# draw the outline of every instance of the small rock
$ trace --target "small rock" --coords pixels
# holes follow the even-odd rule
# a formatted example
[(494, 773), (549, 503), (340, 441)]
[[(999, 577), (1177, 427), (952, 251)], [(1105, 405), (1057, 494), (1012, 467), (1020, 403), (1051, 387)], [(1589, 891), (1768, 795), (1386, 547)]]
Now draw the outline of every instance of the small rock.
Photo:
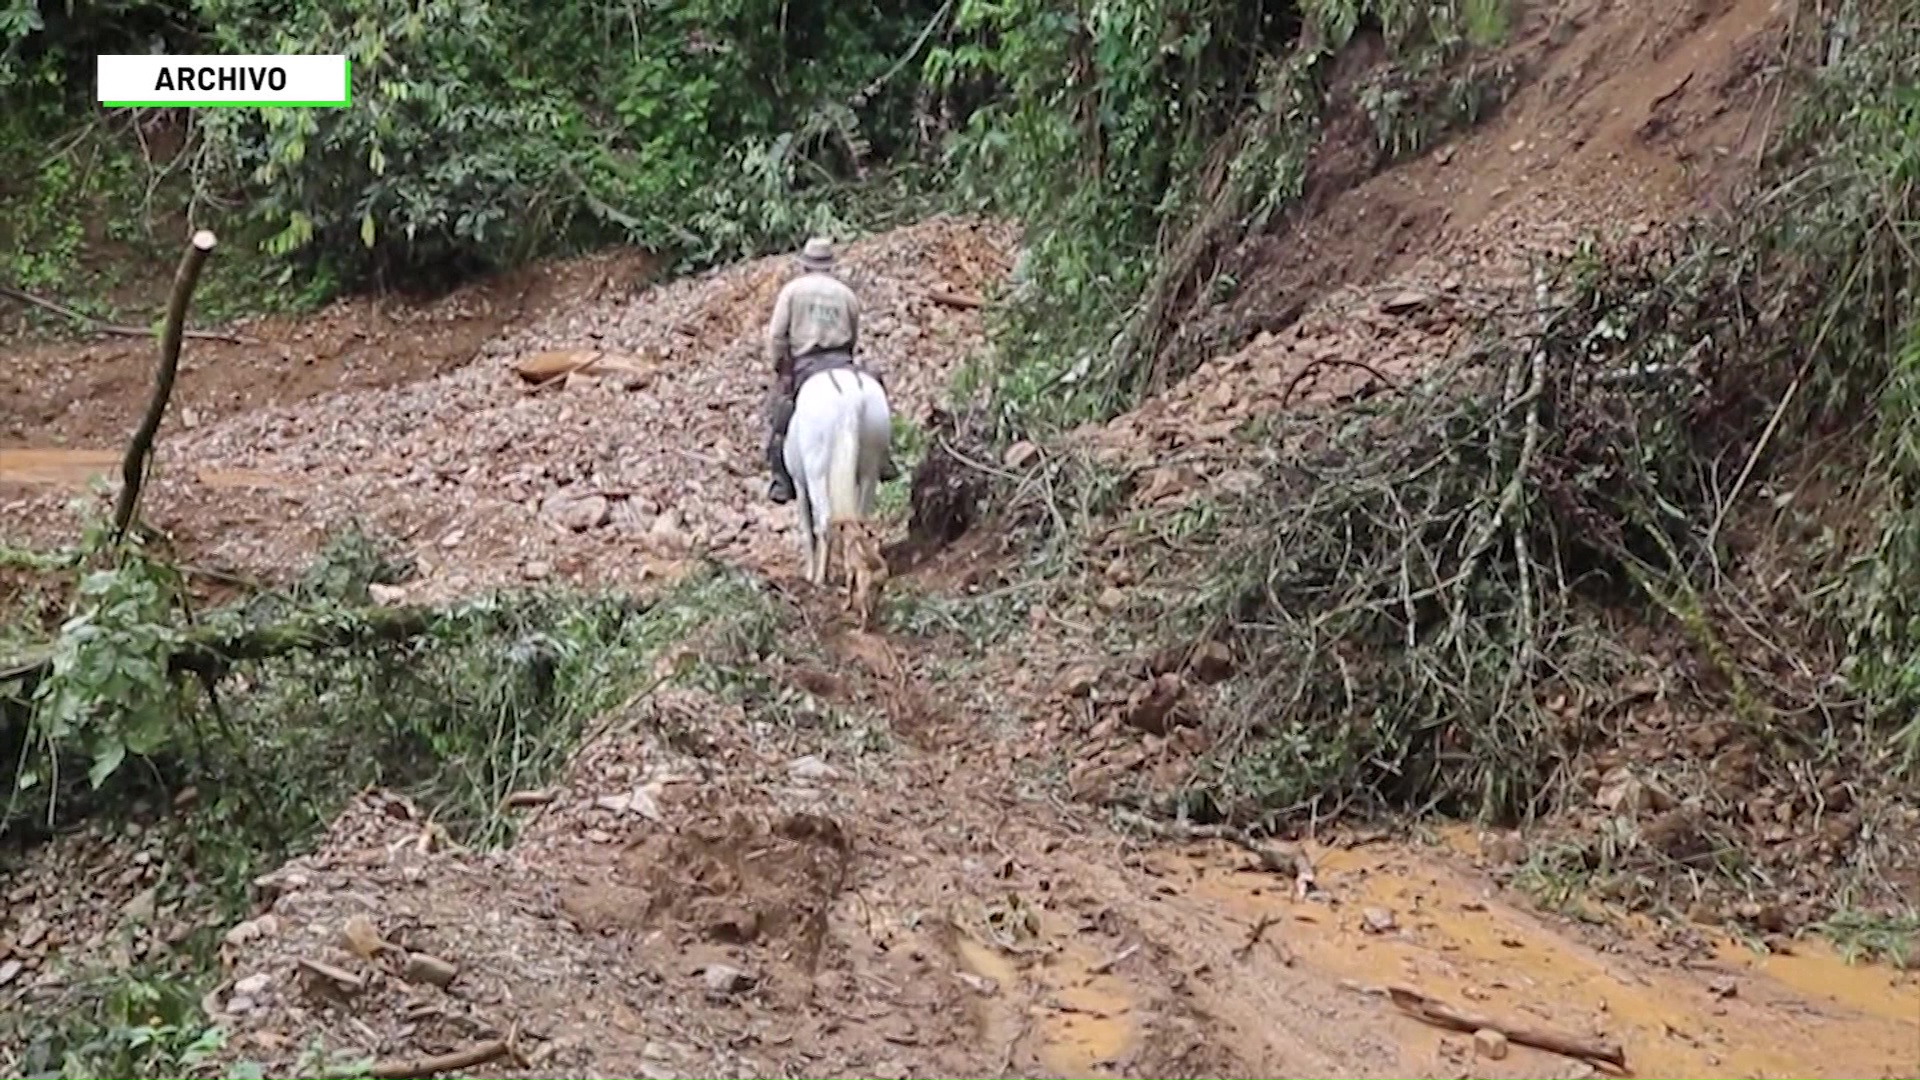
[(604, 496), (593, 494), (581, 497), (565, 494), (556, 494), (543, 505), (543, 513), (552, 521), (573, 532), (586, 532), (604, 524), (611, 518), (611, 503)]
[(1415, 290), (1408, 290), (1397, 294), (1383, 303), (1382, 310), (1388, 314), (1404, 314), (1424, 307), (1431, 303), (1431, 297), (1426, 293)]
[(687, 538), (676, 511), (666, 510), (654, 518), (649, 527), (648, 534), (651, 540), (662, 547), (676, 550), (686, 545)]
[(1394, 930), (1397, 926), (1394, 915), (1386, 909), (1375, 907), (1364, 908), (1362, 919), (1362, 929), (1368, 933), (1383, 934)]
[(1095, 602), (1102, 608), (1108, 611), (1116, 611), (1126, 606), (1128, 597), (1125, 591), (1117, 587), (1110, 586), (1101, 591)]
[(1100, 676), (1100, 667), (1092, 664), (1079, 664), (1068, 668), (1061, 676), (1057, 689), (1063, 695), (1070, 698), (1077, 698), (1087, 696), (1097, 684)]
[(838, 771), (815, 755), (807, 755), (790, 761), (787, 767), (791, 777), (798, 780), (816, 781), (831, 780), (839, 776)]
[(1190, 668), (1195, 677), (1204, 683), (1214, 683), (1224, 680), (1232, 674), (1234, 667), (1232, 652), (1224, 643), (1210, 639), (1197, 648), (1190, 663)]
[(752, 909), (737, 904), (724, 907), (705, 921), (704, 933), (711, 939), (736, 944), (750, 943), (758, 937), (760, 926), (759, 914)]
[(1128, 704), (1124, 719), (1129, 725), (1149, 734), (1164, 735), (1169, 727), (1169, 719), (1182, 695), (1185, 686), (1179, 675), (1170, 673), (1158, 677), (1135, 693)]
[(230, 928), (223, 937), (224, 944), (234, 948), (241, 948), (256, 939), (274, 935), (278, 930), (278, 918), (270, 913), (237, 924)]
[(715, 963), (707, 966), (702, 974), (709, 995), (725, 998), (749, 991), (756, 983), (754, 977), (739, 969), (730, 965)]
[(369, 917), (363, 914), (355, 914), (348, 919), (341, 930), (342, 943), (351, 951), (364, 960), (372, 960), (388, 944)]
[(1741, 904), (1736, 908), (1736, 915), (1741, 919), (1769, 932), (1780, 933), (1787, 929), (1788, 921), (1783, 906), (1777, 903), (1762, 903), (1749, 901)]
[(17, 959), (10, 959), (0, 963), (0, 987), (6, 986), (15, 980), (23, 970), (24, 966), (23, 962)]
[(1005, 466), (1011, 469), (1021, 469), (1038, 457), (1040, 452), (1036, 445), (1028, 441), (1022, 440), (1011, 445), (1004, 454), (1003, 459)]
[(443, 549), (453, 549), (463, 542), (465, 535), (463, 530), (456, 529), (443, 536), (439, 543)]
[(426, 983), (443, 988), (447, 987), (459, 973), (457, 965), (429, 954), (421, 953), (410, 953), (403, 976), (409, 982)]
[(1509, 1044), (1505, 1033), (1489, 1028), (1481, 1028), (1474, 1033), (1474, 1047), (1477, 1055), (1491, 1060), (1502, 1060), (1507, 1056)]
[(368, 585), (368, 593), (370, 598), (374, 603), (385, 606), (397, 605), (405, 601), (407, 594), (405, 588), (375, 582)]
[(135, 895), (122, 906), (121, 913), (123, 920), (134, 922), (145, 922), (153, 918), (157, 905), (157, 885), (143, 890)]
[(233, 989), (234, 994), (252, 998), (256, 998), (264, 994), (272, 984), (272, 975), (262, 972), (243, 978), (235, 982)]
[(540, 581), (545, 580), (552, 575), (552, 564), (542, 561), (533, 561), (525, 564), (522, 569), (522, 576), (526, 579), (532, 581)]
[(995, 980), (963, 971), (954, 971), (957, 979), (982, 996), (992, 996), (998, 992), (998, 984)]
[(662, 822), (664, 818), (652, 793), (644, 788), (636, 788), (629, 792), (616, 795), (598, 797), (594, 802), (598, 808), (617, 813), (634, 813), (657, 823)]
[(1710, 981), (1709, 989), (1717, 998), (1728, 999), (1737, 996), (1738, 984), (1731, 976), (1720, 976)]

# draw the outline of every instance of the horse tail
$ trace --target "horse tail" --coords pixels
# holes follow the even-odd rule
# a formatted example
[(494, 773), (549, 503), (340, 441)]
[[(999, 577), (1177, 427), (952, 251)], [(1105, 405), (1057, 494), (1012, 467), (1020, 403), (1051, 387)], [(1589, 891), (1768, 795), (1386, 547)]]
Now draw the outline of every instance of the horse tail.
[(850, 521), (859, 518), (859, 494), (857, 472), (860, 450), (861, 421), (866, 405), (865, 394), (858, 394), (842, 412), (835, 426), (828, 465), (828, 518), (829, 522)]

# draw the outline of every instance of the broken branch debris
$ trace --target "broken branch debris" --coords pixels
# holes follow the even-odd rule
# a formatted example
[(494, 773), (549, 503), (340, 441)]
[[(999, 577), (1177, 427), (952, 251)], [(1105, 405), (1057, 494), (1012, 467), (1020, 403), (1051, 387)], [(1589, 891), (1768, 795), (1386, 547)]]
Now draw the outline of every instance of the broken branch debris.
[(1552, 1030), (1532, 1028), (1464, 1011), (1408, 987), (1390, 985), (1386, 990), (1391, 1001), (1404, 1012), (1432, 1025), (1472, 1035), (1486, 1030), (1501, 1033), (1511, 1042), (1581, 1060), (1604, 1063), (1624, 1071), (1626, 1067), (1624, 1051), (1620, 1045), (1609, 1040), (1587, 1038)]

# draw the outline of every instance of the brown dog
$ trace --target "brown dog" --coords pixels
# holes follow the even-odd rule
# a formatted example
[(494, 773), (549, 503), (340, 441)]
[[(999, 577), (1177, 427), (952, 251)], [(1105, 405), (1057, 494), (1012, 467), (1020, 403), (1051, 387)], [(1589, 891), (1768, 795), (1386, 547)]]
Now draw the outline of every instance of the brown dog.
[(874, 613), (890, 572), (883, 552), (881, 524), (872, 520), (841, 522), (837, 527), (843, 539), (845, 564), (847, 576), (846, 610), (854, 613), (862, 630), (870, 629)]

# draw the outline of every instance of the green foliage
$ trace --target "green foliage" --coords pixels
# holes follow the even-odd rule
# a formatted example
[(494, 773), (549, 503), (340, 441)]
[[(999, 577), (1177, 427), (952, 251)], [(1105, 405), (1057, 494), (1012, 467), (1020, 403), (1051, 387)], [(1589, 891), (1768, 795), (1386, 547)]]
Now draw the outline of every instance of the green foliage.
[[(31, 106), (37, 135), (60, 134), (90, 111), (93, 54), (144, 50), (157, 41), (175, 52), (344, 52), (352, 59), (353, 106), (342, 110), (207, 110), (176, 116), (189, 138), (177, 174), (192, 181), (183, 203), (234, 210), (279, 270), (278, 285), (297, 294), (314, 279), (350, 288), (379, 277), (394, 285), (430, 284), (609, 241), (626, 241), (700, 264), (795, 243), (809, 230), (830, 228), (844, 235), (874, 211), (893, 206), (916, 174), (887, 164), (909, 150), (914, 79), (888, 77), (937, 8), (928, 2), (854, 8), (812, 0), (691, 0), (648, 6), (550, 6), (523, 0), (358, 0), (334, 5), (274, 0), (179, 0), (70, 5), (37, 0), (7, 0), (0, 8), (0, 83)], [(33, 140), (15, 134), (1, 148), (26, 147)]]
[[(69, 141), (50, 153), (45, 144), (47, 128), (30, 115), (0, 115), (0, 152), (19, 147), (15, 173), (0, 179), (0, 282), (41, 293), (78, 289), (98, 291), (110, 281), (92, 280), (83, 258), (96, 205), (137, 187), (135, 158), (122, 147), (105, 146), (84, 137)], [(108, 214), (99, 228), (107, 241), (119, 241), (135, 231), (127, 213)], [(105, 315), (98, 305), (81, 298), (75, 305), (86, 314)], [(97, 276), (106, 278), (115, 272), (110, 270)]]
[[(369, 583), (399, 580), (408, 568), (359, 535), (335, 537), (314, 567), (287, 592), (254, 595), (240, 606), (205, 612), (188, 625), (181, 582), (171, 567), (133, 551), (88, 561), (75, 596), (76, 612), (47, 650), (51, 661), (29, 704), (31, 747), (15, 771), (15, 793), (43, 792), (51, 818), (56, 800), (75, 789), (75, 768), (97, 789), (138, 760), (148, 765), (140, 772), (226, 791), (206, 813), (228, 826), (206, 842), (244, 869), (325, 822), (348, 794), (372, 783), (407, 789), (427, 800), (459, 835), (490, 841), (506, 835), (496, 809), (506, 793), (538, 784), (560, 766), (586, 724), (648, 681), (652, 657), (695, 625), (765, 618), (766, 605), (741, 578), (727, 574), (701, 575), (656, 604), (562, 593), (490, 596), (433, 615), (419, 634), (385, 632), (366, 606)], [(264, 659), (237, 661), (211, 675), (220, 690), (172, 672), (169, 661), (187, 641), (244, 641), (251, 632)], [(346, 644), (317, 651), (305, 643), (324, 636)], [(308, 763), (295, 777), (278, 766), (287, 760)]]
[(1792, 170), (1774, 193), (1770, 214), (1778, 289), (1813, 306), (1800, 334), (1819, 415), (1875, 415), (1872, 457), (1864, 473), (1869, 505), (1876, 505), (1874, 545), (1848, 566), (1847, 588), (1835, 593), (1834, 612), (1850, 634), (1849, 676), (1872, 696), (1877, 710), (1897, 722), (1901, 764), (1910, 769), (1920, 764), (1920, 572), (1920, 437), (1914, 429), (1920, 416), (1920, 199), (1920, 15), (1908, 5), (1888, 4), (1862, 8), (1854, 25), (1874, 30), (1844, 39), (1838, 63), (1817, 70), (1776, 156)]
[(114, 568), (86, 571), (80, 580), (76, 598), (83, 609), (64, 625), (53, 649), (51, 674), (39, 684), (34, 703), (33, 735), (45, 750), (37, 767), (22, 768), (17, 779), (18, 790), (30, 790), (55, 774), (64, 749), (79, 749), (90, 762), (87, 775), (91, 786), (98, 789), (130, 755), (147, 758), (164, 746), (180, 702), (168, 671), (168, 658), (179, 637), (171, 612), (179, 582), (171, 569), (133, 553)]
[[(339, 50), (353, 60), (354, 106), (343, 111), (251, 110), (210, 114), (203, 123), (215, 176), (254, 194), (250, 212), (274, 231), (266, 242), (274, 253), (310, 252), (346, 273), (362, 265), (409, 271), (511, 265), (531, 255), (613, 237), (706, 261), (793, 237), (825, 219), (815, 196), (864, 164), (868, 137), (845, 99), (879, 72), (921, 11), (862, 18), (824, 4), (776, 5), (764, 0), (692, 0), (639, 13), (615, 8), (560, 8), (512, 0), (360, 0), (344, 5), (301, 5), (289, 16), (268, 0), (200, 0), (197, 12), (220, 44), (291, 51)], [(867, 115), (886, 116), (891, 100), (871, 104)]]
[(0, 1021), (0, 1036), (22, 1048), (21, 1065), (25, 1075), (49, 1074), (81, 1080), (86, 1077), (192, 1075), (225, 1046), (225, 1030), (208, 1025), (200, 1009), (200, 989), (180, 975), (145, 966), (137, 970), (88, 972), (67, 989), (68, 1002), (83, 1003), (76, 1011), (52, 1017), (30, 1015), (34, 1010), (17, 1010), (17, 1016)]
[[(1469, 35), (1490, 45), (1503, 31), (1498, 0), (1474, 0), (1465, 14), (1452, 3), (1429, 5), (1393, 0), (1322, 0), (1294, 9), (1211, 0), (1154, 0), (1116, 5), (1061, 4), (1055, 0), (962, 0), (948, 45), (928, 56), (927, 75), (953, 92), (990, 88), (994, 98), (974, 112), (948, 152), (963, 196), (1024, 220), (1029, 248), (1014, 303), (996, 330), (997, 363), (991, 379), (1003, 438), (1112, 414), (1137, 399), (1155, 377), (1170, 300), (1194, 290), (1224, 299), (1231, 293), (1203, 281), (1207, 257), (1239, 234), (1267, 228), (1304, 190), (1322, 106), (1321, 62), (1344, 47), (1363, 24), (1379, 26), (1392, 58), (1422, 76), (1456, 55)], [(1488, 79), (1474, 74), (1439, 94), (1448, 105), (1442, 122), (1471, 122), (1486, 105)], [(1386, 86), (1375, 96), (1395, 113), (1426, 110), (1428, 89)], [(1405, 150), (1432, 135), (1430, 131), (1384, 137)], [(1303, 24), (1312, 28), (1317, 47), (1301, 46)]]

